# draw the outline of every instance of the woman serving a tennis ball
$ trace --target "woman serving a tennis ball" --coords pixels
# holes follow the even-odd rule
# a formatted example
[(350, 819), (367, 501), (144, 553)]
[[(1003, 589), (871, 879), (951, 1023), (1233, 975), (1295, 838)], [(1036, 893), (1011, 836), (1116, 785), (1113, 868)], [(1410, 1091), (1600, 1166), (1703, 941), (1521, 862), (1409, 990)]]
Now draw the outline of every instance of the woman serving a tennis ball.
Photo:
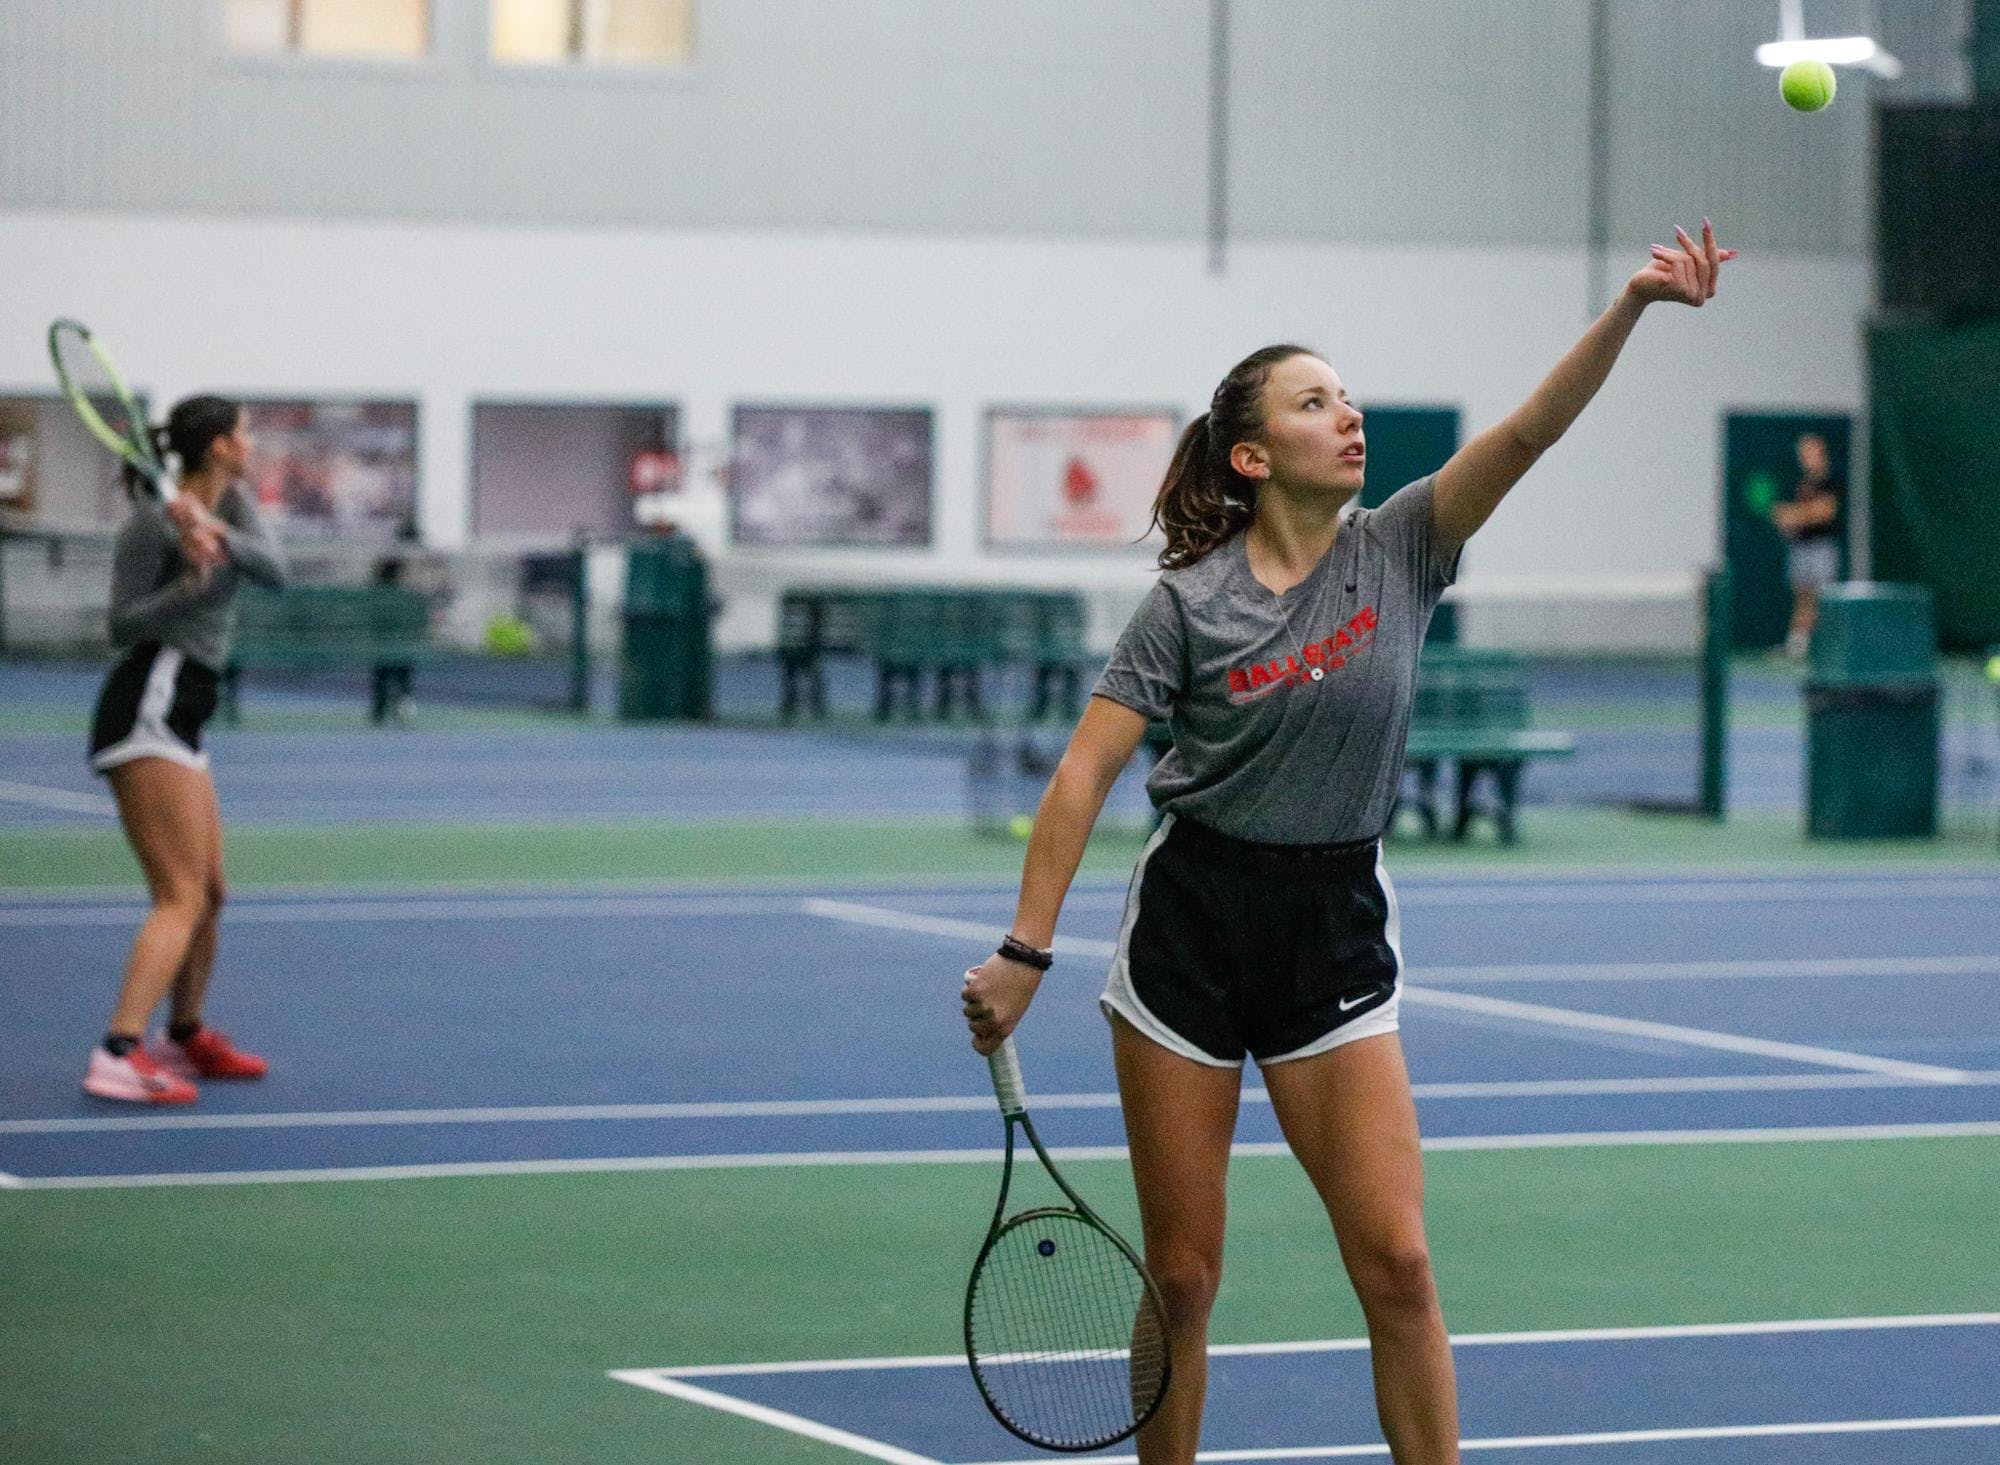
[(989, 1055), (1020, 1023), (1048, 966), (1060, 908), (1104, 799), (1153, 719), (1171, 718), (1173, 745), (1147, 784), (1162, 821), (1136, 863), (1102, 1006), (1109, 1022), (1149, 1267), (1165, 1298), (1176, 1374), (1164, 1404), (1137, 1438), (1144, 1465), (1193, 1462), (1204, 1401), (1206, 1329), (1221, 1273), (1226, 1173), (1246, 1054), (1258, 1061), (1284, 1135), (1323, 1201), (1369, 1327), (1378, 1412), (1395, 1460), (1410, 1465), (1458, 1460), (1455, 1376), (1425, 1239), (1417, 1116), (1397, 1030), (1402, 968), (1397, 902), (1379, 850), (1400, 782), (1419, 650), (1434, 606), (1455, 574), (1461, 548), (1598, 391), (1643, 312), (1654, 303), (1705, 304), (1729, 258), (1705, 219), (1700, 243), (1679, 228), (1519, 409), (1373, 511), (1353, 507), (1366, 471), (1364, 421), (1332, 365), (1301, 346), (1267, 346), (1234, 367), (1183, 435), (1155, 503), (1163, 573), (1125, 630), (1037, 810), (1008, 941), (966, 979), (961, 998), (975, 1050)]

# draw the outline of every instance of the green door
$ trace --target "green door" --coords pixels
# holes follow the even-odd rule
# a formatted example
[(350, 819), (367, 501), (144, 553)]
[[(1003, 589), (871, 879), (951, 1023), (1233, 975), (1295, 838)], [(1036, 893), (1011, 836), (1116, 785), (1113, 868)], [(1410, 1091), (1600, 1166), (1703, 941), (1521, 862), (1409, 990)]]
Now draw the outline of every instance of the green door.
[[(1364, 507), (1377, 507), (1398, 489), (1439, 469), (1459, 447), (1460, 413), (1456, 407), (1374, 406), (1363, 403), (1368, 456), (1367, 474), (1361, 502)], [(1436, 643), (1456, 643), (1458, 632), (1455, 603), (1446, 601), (1436, 609), (1427, 639)]]
[(1803, 435), (1816, 434), (1827, 442), (1832, 474), (1844, 485), (1839, 522), (1842, 576), (1846, 575), (1846, 527), (1851, 494), (1850, 451), (1853, 423), (1848, 415), (1734, 412), (1726, 417), (1723, 521), (1725, 561), (1731, 572), (1733, 591), (1733, 645), (1738, 649), (1767, 649), (1784, 643), (1792, 609), (1785, 541), (1772, 521), (1772, 507), (1790, 496), (1799, 477), (1798, 442)]
[(1399, 488), (1440, 468), (1459, 447), (1460, 413), (1456, 407), (1375, 406), (1363, 403), (1368, 462), (1361, 505), (1370, 508), (1377, 507)]

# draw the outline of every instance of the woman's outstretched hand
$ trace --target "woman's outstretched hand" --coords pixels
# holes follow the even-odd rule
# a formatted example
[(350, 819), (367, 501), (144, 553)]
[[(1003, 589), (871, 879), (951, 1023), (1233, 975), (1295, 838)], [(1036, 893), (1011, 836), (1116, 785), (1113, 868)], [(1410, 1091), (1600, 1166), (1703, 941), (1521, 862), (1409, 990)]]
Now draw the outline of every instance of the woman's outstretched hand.
[(969, 971), (961, 994), (963, 1009), (972, 1038), (972, 1047), (983, 1056), (991, 1056), (1015, 1029), (1036, 993), (1043, 974), (1035, 967), (995, 954), (980, 966)]
[(1716, 295), (1721, 264), (1737, 257), (1737, 250), (1719, 248), (1711, 222), (1704, 218), (1700, 244), (1677, 225), (1674, 231), (1680, 247), (1671, 249), (1657, 244), (1651, 246), (1652, 261), (1631, 278), (1626, 290), (1643, 303), (1676, 302), (1698, 307)]

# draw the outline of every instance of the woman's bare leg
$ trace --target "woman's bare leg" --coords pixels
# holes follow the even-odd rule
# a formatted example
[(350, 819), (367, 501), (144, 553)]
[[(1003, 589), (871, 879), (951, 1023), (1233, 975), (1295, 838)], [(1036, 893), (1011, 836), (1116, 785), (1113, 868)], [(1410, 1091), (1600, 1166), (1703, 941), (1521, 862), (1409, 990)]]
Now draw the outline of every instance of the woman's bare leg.
[(1220, 1280), (1226, 1207), (1226, 1176), (1241, 1083), (1241, 1070), (1199, 1064), (1154, 1042), (1114, 1016), (1114, 1053), (1142, 1222), (1146, 1261), (1167, 1306), (1173, 1380), (1159, 1411), (1136, 1438), (1142, 1465), (1193, 1465), (1198, 1443), (1205, 1395), (1207, 1324)]
[(120, 995), (107, 1031), (116, 1036), (141, 1038), (152, 1014), (187, 962), (196, 933), (208, 912), (211, 862), (206, 833), (214, 800), (209, 774), (163, 758), (147, 757), (114, 767), (108, 775), (126, 832), (147, 880), (153, 906), (132, 944)]
[(1445, 1465), (1459, 1461), (1456, 1387), (1450, 1348), (1431, 1268), (1422, 1214), (1423, 1184), (1416, 1111), (1399, 1039), (1393, 1032), (1352, 1041), (1318, 1056), (1266, 1066), (1265, 1081), (1286, 1139), (1311, 1179), (1332, 1221), (1342, 1258), (1368, 1322), (1379, 1419), (1397, 1465)]
[(203, 1004), (217, 950), (220, 912), (226, 896), (219, 809), (212, 781), (208, 783), (203, 822), (203, 842), (208, 852), (204, 893), (206, 900), (204, 915), (197, 925), (185, 957), (171, 987), (171, 1022), (175, 1024), (200, 1024)]

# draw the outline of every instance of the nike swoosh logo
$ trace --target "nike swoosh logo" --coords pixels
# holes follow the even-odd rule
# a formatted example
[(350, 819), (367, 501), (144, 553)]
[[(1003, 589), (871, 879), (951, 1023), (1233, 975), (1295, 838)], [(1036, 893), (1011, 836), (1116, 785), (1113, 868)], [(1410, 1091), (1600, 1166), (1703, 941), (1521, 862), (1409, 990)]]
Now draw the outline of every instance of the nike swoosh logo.
[(1380, 989), (1375, 989), (1351, 999), (1339, 999), (1338, 1006), (1338, 1011), (1345, 1012), (1366, 1002), (1378, 995)]

